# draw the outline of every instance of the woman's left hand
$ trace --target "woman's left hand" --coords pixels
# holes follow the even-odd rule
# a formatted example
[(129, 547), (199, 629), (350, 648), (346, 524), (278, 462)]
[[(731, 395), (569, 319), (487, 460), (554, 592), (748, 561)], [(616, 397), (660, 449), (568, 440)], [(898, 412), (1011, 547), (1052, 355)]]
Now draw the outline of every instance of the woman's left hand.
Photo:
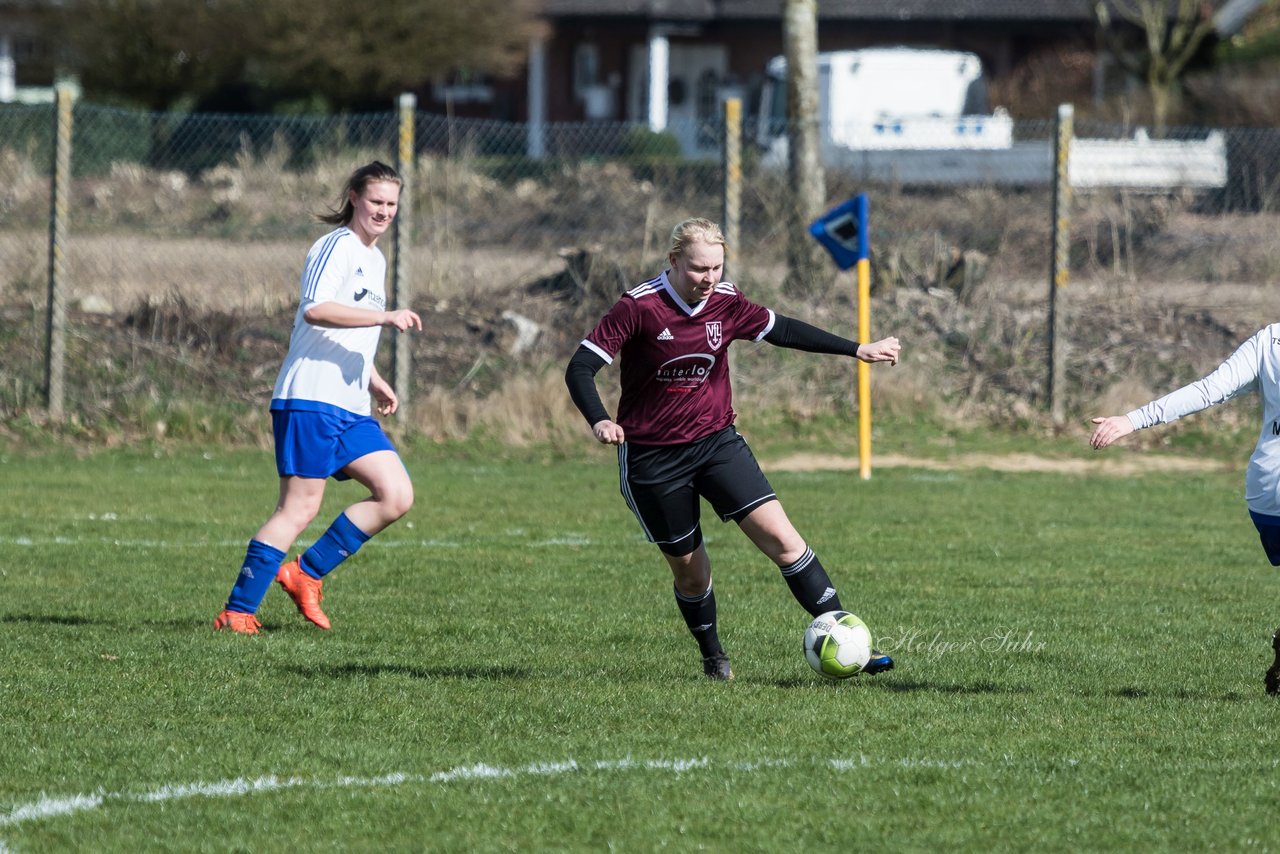
[(1096, 450), (1104, 449), (1135, 430), (1127, 415), (1115, 416), (1095, 417), (1090, 422), (1095, 426), (1090, 439), (1090, 445)]
[(858, 346), (856, 357), (861, 361), (870, 363), (886, 361), (895, 366), (899, 357), (901, 346), (899, 340), (895, 337), (889, 337), (879, 341)]
[(396, 412), (398, 408), (398, 397), (390, 385), (375, 373), (371, 378), (369, 389), (376, 402), (376, 412), (381, 415), (390, 415)]

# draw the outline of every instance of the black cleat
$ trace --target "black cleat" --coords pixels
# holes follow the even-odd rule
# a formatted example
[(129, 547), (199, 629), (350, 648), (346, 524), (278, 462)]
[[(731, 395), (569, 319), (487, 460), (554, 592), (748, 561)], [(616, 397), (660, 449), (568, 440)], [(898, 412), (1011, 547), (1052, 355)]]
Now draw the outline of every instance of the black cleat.
[(704, 674), (711, 679), (721, 681), (731, 681), (734, 677), (727, 655), (721, 653), (715, 655), (703, 657)]
[(1267, 671), (1265, 675), (1264, 682), (1265, 689), (1267, 694), (1274, 695), (1280, 693), (1280, 628), (1273, 634), (1272, 647), (1275, 653), (1275, 657), (1271, 666)]
[(867, 663), (860, 672), (870, 675), (872, 675), (893, 669), (895, 665), (893, 659), (889, 656), (873, 649), (870, 658)]

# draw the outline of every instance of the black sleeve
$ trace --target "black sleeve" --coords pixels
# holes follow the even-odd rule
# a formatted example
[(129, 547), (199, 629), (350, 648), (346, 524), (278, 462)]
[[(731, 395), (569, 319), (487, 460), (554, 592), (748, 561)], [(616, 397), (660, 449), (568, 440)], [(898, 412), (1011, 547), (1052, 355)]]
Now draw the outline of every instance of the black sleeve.
[(775, 322), (771, 330), (765, 335), (764, 340), (777, 346), (811, 352), (837, 355), (856, 356), (860, 344), (856, 342), (825, 331), (799, 320), (775, 313)]
[(568, 364), (565, 375), (565, 380), (571, 398), (591, 427), (603, 420), (612, 420), (601, 399), (594, 379), (595, 375), (607, 363), (602, 357), (585, 346), (580, 345)]

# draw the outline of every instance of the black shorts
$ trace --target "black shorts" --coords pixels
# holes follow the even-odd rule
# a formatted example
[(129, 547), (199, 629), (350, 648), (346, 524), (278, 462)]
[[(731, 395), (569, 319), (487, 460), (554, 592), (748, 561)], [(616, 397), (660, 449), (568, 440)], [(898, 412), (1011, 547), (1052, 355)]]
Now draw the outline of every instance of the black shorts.
[(697, 547), (692, 539), (698, 531), (700, 512), (699, 497), (706, 498), (722, 521), (740, 521), (759, 505), (777, 497), (744, 439), (732, 425), (694, 442), (667, 446), (623, 444), (618, 449), (621, 492), (639, 521), (648, 540), (663, 546), (690, 540)]

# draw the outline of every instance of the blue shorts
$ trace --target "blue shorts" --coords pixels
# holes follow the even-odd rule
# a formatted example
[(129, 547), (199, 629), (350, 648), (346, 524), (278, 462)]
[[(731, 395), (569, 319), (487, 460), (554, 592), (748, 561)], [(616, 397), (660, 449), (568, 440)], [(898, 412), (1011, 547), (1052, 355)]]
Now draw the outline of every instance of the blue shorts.
[(277, 470), (280, 477), (293, 476), (324, 479), (332, 476), (338, 480), (350, 479), (342, 471), (347, 465), (368, 454), (386, 450), (395, 452), (395, 448), (376, 420), (369, 416), (352, 414), (301, 410), (272, 410), (273, 429)]
[(1280, 566), (1280, 517), (1260, 514), (1250, 510), (1250, 516), (1258, 531), (1262, 545), (1267, 556), (1273, 566)]

